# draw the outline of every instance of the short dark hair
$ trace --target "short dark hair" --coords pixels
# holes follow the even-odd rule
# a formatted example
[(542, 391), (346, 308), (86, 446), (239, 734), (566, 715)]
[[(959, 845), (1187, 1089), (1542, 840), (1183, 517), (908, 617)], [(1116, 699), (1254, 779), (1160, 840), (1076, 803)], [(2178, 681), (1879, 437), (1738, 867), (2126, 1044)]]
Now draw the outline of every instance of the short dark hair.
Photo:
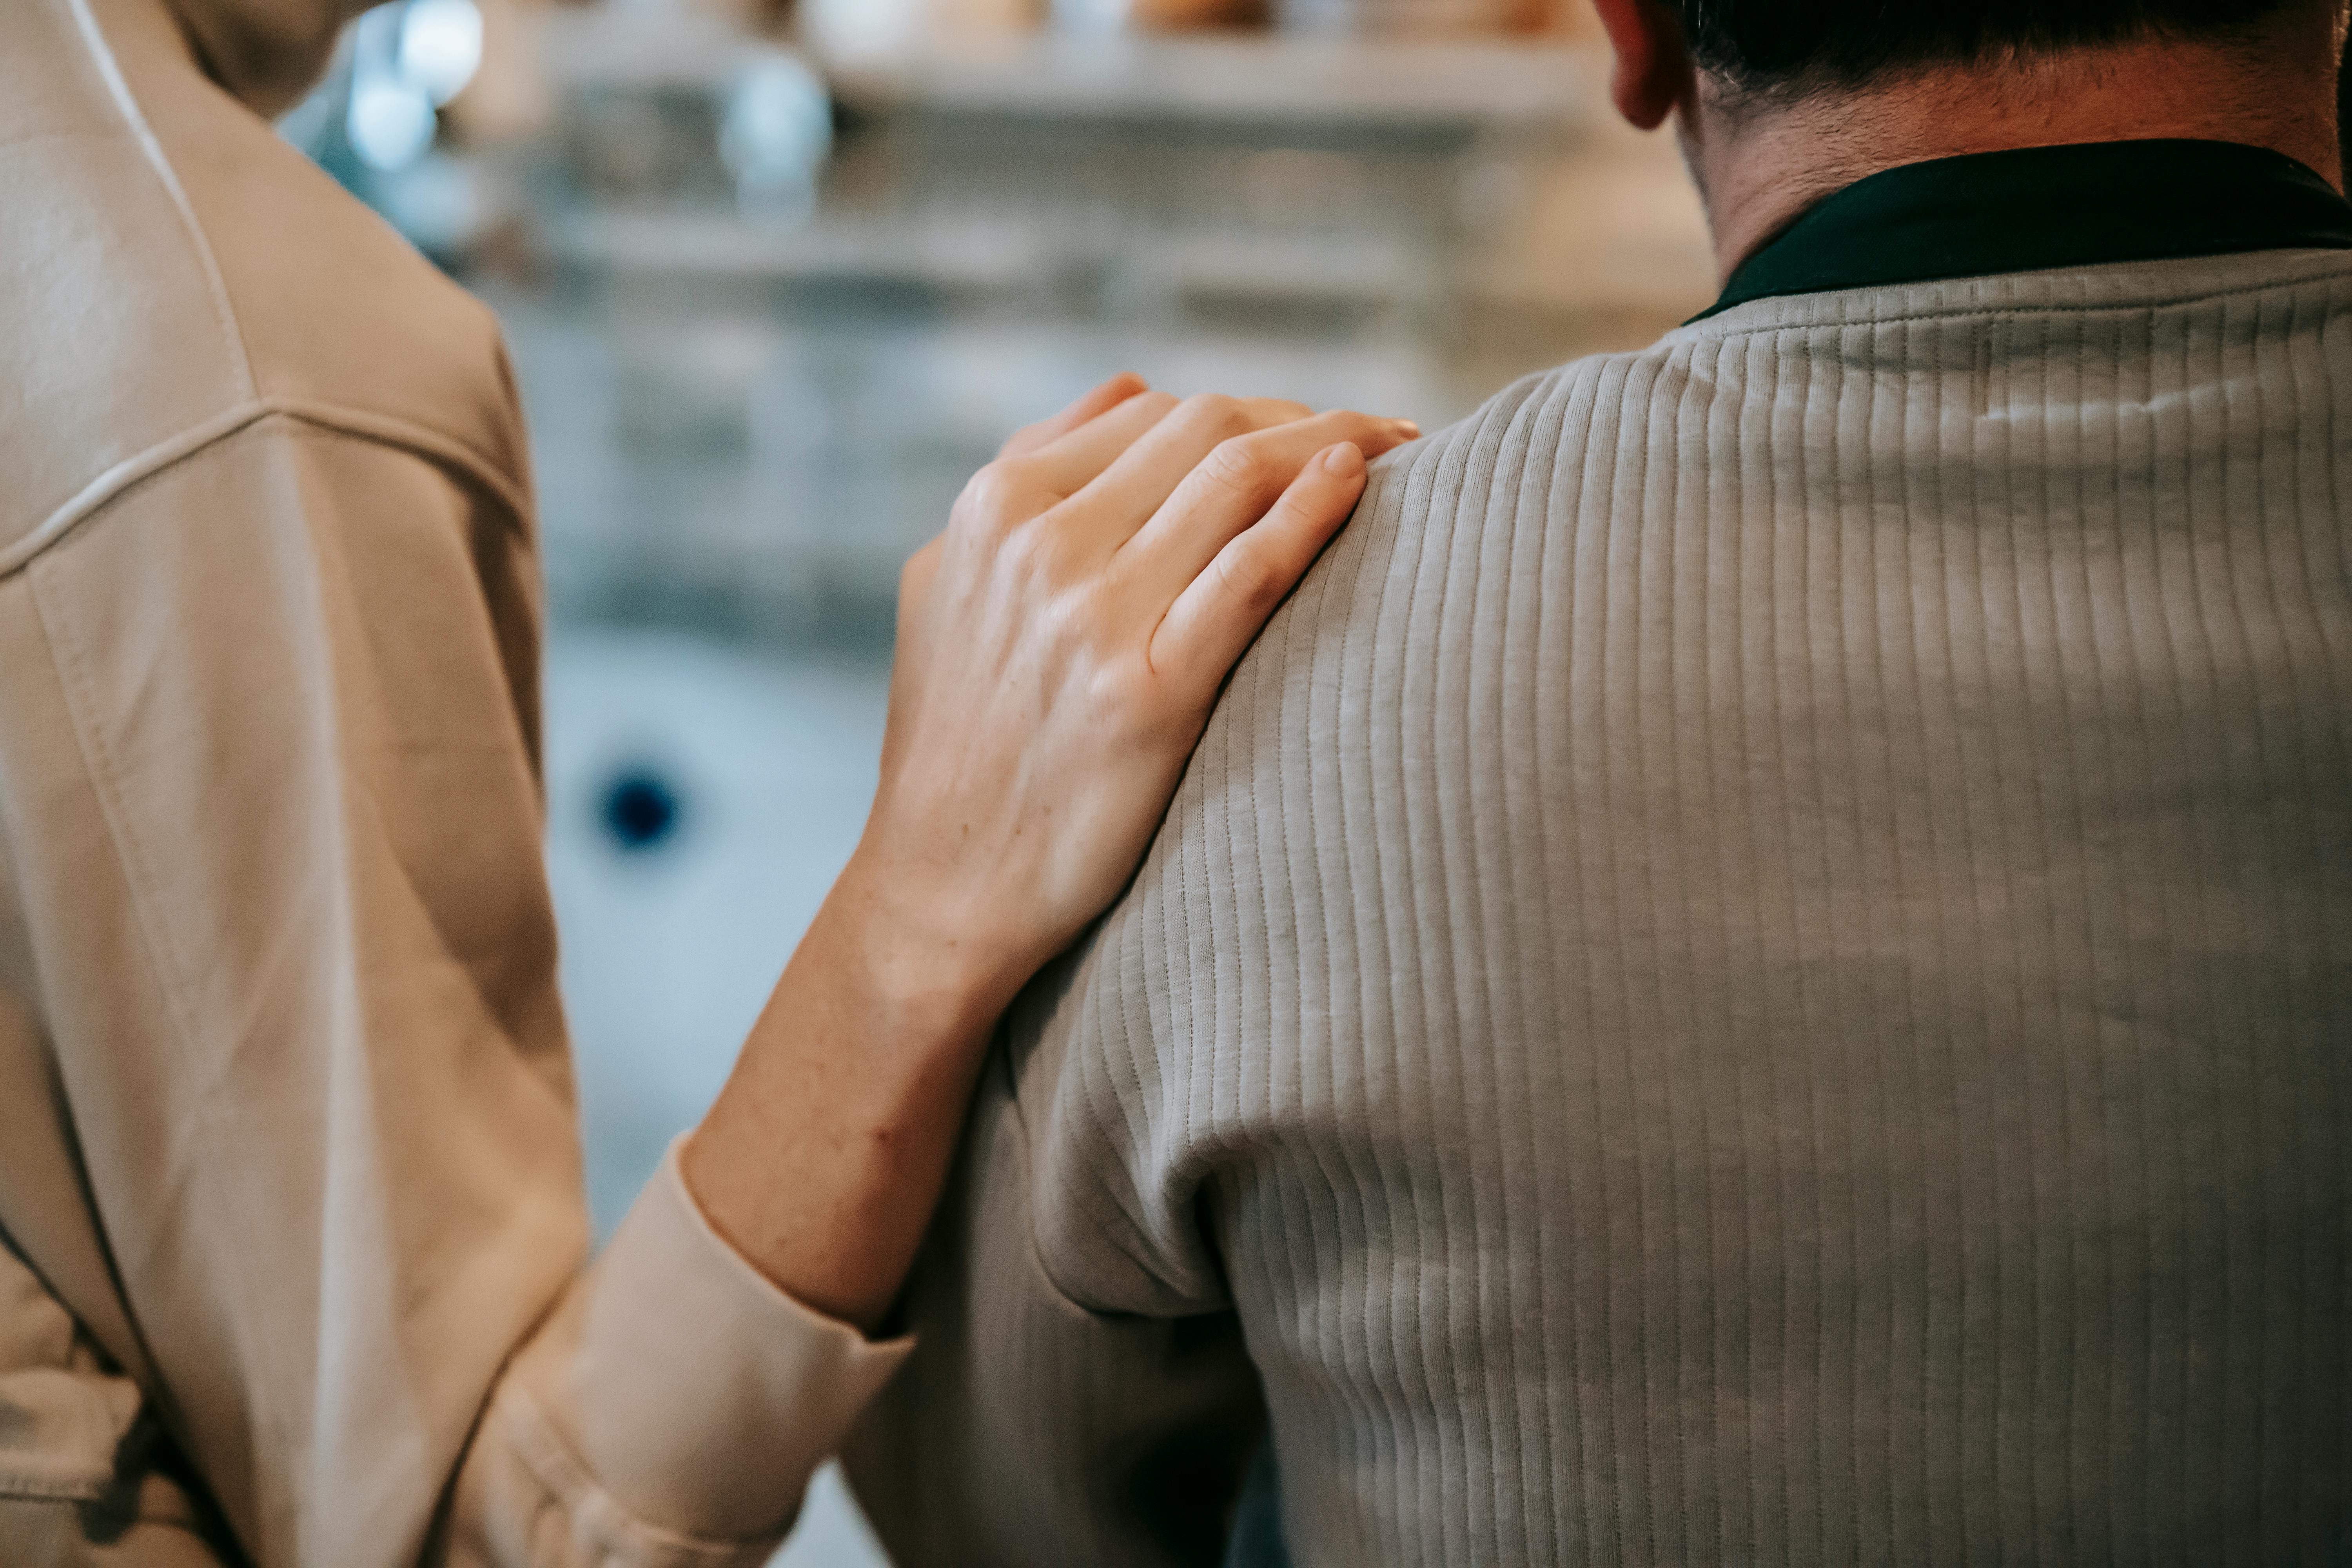
[(1854, 85), (1893, 73), (1948, 62), (1977, 60), (2009, 51), (2037, 51), (2120, 40), (2147, 34), (2212, 32), (2252, 24), (2284, 8), (2291, 0), (1664, 0), (1680, 20), (1696, 63), (1746, 89), (1761, 89), (1815, 84)]

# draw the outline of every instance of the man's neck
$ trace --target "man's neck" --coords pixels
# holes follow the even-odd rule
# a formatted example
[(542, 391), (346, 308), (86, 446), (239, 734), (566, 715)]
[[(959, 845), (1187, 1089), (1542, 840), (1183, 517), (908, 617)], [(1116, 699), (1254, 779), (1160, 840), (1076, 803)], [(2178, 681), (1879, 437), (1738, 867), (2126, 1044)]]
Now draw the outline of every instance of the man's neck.
[(2336, 70), (2343, 37), (2333, 6), (2293, 5), (2259, 29), (2226, 42), (2150, 40), (1973, 66), (1945, 67), (1885, 84), (1826, 91), (1785, 104), (1743, 100), (1709, 78), (1678, 116), (1685, 151), (1708, 205), (1723, 278), (1822, 198), (1885, 169), (1940, 158), (2036, 146), (2163, 138), (2225, 141), (2268, 148), (2300, 161), (2342, 189), (2344, 174), (2336, 124)]

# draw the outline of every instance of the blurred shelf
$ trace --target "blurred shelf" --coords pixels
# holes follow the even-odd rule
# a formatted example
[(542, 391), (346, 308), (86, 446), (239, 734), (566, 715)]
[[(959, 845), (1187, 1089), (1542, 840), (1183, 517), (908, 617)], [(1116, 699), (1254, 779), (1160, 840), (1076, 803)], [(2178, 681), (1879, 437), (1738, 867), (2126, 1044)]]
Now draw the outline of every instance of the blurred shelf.
[[(1580, 127), (1600, 101), (1598, 63), (1588, 47), (1542, 37), (1356, 37), (1257, 33), (1172, 37), (1040, 33), (932, 33), (888, 54), (820, 61), (842, 102), (855, 113), (1015, 116), (1097, 121), (1286, 122), (1423, 132), (1553, 131)], [(551, 16), (546, 38), (550, 74), (559, 88), (710, 88), (723, 84), (762, 43), (709, 22), (584, 10)]]
[(822, 175), (799, 205), (743, 199), (722, 150), (735, 85), (777, 47), (688, 11), (607, 6), (548, 13), (545, 42), (556, 117), (531, 192), (534, 236), (556, 288), (500, 302), (542, 445), (551, 595), (567, 616), (732, 627), (781, 640), (856, 635), (887, 645), (898, 562), (947, 516), (965, 479), (1009, 429), (1124, 365), (1176, 388), (1244, 387), (1315, 405), (1390, 407), (1442, 424), (1517, 374), (1591, 351), (1634, 346), (1702, 306), (1712, 287), (1712, 252), (1673, 142), (1615, 123), (1590, 47), (1555, 38), (1258, 34), (1146, 37), (932, 33), (888, 54), (816, 59), (842, 111)]
[(802, 226), (780, 228), (747, 222), (729, 211), (688, 207), (672, 210), (611, 208), (592, 209), (554, 228), (551, 237), (555, 257), (569, 263), (640, 275), (767, 280), (781, 283), (850, 280), (983, 292), (1016, 292), (1031, 286), (1048, 268), (1052, 258), (1031, 229), (1012, 222), (916, 220), (833, 216)]
[(937, 37), (893, 61), (836, 68), (836, 89), (849, 104), (957, 113), (1020, 113), (1092, 120), (1297, 121), (1423, 129), (1549, 128), (1575, 123), (1591, 103), (1590, 57), (1585, 49), (1538, 39), (1485, 38), (1443, 39), (1261, 35), (1086, 37), (1043, 33)]

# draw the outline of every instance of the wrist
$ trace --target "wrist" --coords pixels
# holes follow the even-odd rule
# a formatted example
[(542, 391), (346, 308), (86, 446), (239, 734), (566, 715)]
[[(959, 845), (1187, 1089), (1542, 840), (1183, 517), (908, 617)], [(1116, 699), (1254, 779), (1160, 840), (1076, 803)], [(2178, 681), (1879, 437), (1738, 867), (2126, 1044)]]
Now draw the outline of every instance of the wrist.
[(1008, 940), (1009, 925), (999, 914), (971, 907), (970, 898), (919, 875), (867, 845), (862, 845), (842, 874), (817, 921), (825, 928), (824, 945), (856, 970), (873, 1006), (908, 1019), (911, 1037), (942, 1037), (987, 1031), (1033, 974), (1039, 963)]
[(796, 1300), (871, 1331), (897, 1293), (936, 1199), (994, 1022), (1025, 977), (1012, 959), (969, 943), (952, 924), (909, 917), (907, 883), (880, 880), (887, 868), (853, 861), (797, 948), (718, 1099), (682, 1152), (681, 1174), (713, 1229)]

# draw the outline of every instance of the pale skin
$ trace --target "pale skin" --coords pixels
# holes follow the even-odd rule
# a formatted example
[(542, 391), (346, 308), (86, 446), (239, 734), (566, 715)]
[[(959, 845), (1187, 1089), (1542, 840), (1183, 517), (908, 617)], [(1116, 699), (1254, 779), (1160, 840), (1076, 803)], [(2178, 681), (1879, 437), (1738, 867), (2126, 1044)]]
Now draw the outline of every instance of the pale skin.
[(780, 1287), (812, 1308), (873, 1331), (899, 1290), (937, 1200), (991, 1027), (1018, 990), (1113, 900), (1143, 856), (1231, 668), (1348, 516), (1363, 490), (1366, 461), (1419, 433), (1410, 423), (1222, 396), (1179, 400), (1121, 376), (1014, 440), (963, 494), (945, 534), (910, 562), (902, 582), (899, 637), (877, 801), (858, 847), (784, 972), (719, 1098), (684, 1150), (684, 1178), (714, 1227)]
[(1858, 179), (1903, 164), (1979, 153), (2093, 142), (2177, 138), (2225, 141), (2268, 148), (2294, 158), (2344, 188), (2336, 90), (2349, 9), (2342, 0), (2303, 0), (2224, 37), (2165, 37), (1920, 70), (1855, 88), (1830, 88), (1783, 98), (1748, 94), (1693, 63), (1674, 15), (1656, 0), (1596, 0), (1615, 58), (1611, 93), (1621, 114), (1643, 131), (1673, 122), (1707, 209), (1722, 279), (1811, 205)]

